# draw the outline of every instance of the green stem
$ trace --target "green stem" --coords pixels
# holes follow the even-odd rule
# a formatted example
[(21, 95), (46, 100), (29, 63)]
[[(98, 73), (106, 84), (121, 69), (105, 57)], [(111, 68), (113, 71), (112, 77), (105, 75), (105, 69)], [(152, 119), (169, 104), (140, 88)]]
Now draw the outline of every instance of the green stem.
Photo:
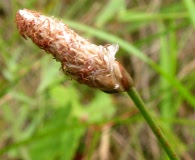
[(134, 86), (127, 91), (128, 94), (132, 99), (136, 106), (139, 110), (142, 115), (143, 116), (150, 127), (158, 140), (171, 160), (179, 160), (178, 156), (175, 154), (166, 138), (161, 130), (150, 115), (146, 108), (146, 107), (142, 99)]

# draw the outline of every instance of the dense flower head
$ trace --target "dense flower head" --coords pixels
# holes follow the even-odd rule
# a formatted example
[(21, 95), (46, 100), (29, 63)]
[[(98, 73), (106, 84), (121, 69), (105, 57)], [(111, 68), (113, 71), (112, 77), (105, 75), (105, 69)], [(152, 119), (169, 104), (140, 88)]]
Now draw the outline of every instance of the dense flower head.
[(119, 92), (127, 90), (134, 85), (133, 81), (127, 72), (120, 63), (115, 60), (115, 55), (119, 48), (118, 44), (108, 45), (103, 46), (101, 45), (97, 46), (97, 45), (91, 43), (77, 34), (66, 25), (61, 22), (43, 15), (35, 11), (25, 9), (19, 10), (16, 14), (16, 21), (17, 27), (20, 33), (25, 39), (28, 37), (37, 45), (48, 53), (52, 54), (57, 61), (61, 62), (63, 72), (80, 83), (85, 84), (91, 87), (97, 88), (105, 92), (112, 93)]

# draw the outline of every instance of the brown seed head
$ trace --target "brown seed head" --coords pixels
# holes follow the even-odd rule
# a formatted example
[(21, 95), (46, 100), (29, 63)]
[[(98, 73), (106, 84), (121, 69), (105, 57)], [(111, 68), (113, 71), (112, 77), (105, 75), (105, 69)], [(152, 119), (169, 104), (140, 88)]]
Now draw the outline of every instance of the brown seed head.
[(114, 45), (98, 46), (81, 37), (61, 22), (45, 16), (37, 12), (25, 9), (19, 10), (16, 14), (16, 23), (19, 31), (22, 36), (26, 39), (27, 37), (31, 38), (34, 43), (47, 52), (52, 54), (56, 60), (61, 62), (63, 72), (79, 82), (80, 83), (85, 84), (91, 87), (97, 88), (105, 92), (111, 93), (125, 91), (134, 85), (133, 81), (122, 65), (119, 64), (115, 59), (115, 55), (119, 48), (117, 44)]

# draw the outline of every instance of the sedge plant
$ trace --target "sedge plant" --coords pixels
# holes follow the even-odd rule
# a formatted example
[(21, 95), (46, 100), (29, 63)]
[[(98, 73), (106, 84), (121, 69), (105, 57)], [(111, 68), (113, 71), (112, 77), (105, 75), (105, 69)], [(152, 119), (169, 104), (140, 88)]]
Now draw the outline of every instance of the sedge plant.
[(172, 149), (169, 143), (159, 127), (150, 115), (142, 99), (136, 89), (133, 81), (131, 77), (125, 69), (120, 63), (115, 60), (115, 55), (119, 48), (118, 44), (108, 45), (110, 44), (104, 46), (100, 45), (98, 46), (94, 44), (83, 38), (77, 34), (67, 26), (61, 22), (43, 15), (35, 11), (25, 9), (19, 10), (16, 14), (16, 20), (17, 27), (20, 33), (25, 39), (29, 38), (37, 45), (48, 53), (52, 54), (55, 59), (61, 63), (61, 68), (64, 73), (80, 83), (95, 88), (99, 89), (104, 92), (109, 93), (127, 92), (152, 130), (158, 140), (171, 160), (177, 160), (178, 158), (174, 151)]

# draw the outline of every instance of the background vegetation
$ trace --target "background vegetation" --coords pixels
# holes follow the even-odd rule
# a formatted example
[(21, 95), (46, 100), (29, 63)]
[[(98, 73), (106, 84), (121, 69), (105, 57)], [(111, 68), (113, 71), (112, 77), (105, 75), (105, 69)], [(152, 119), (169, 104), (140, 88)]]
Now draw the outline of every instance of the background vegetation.
[(80, 1), (72, 0), (30, 0), (26, 1), (16, 0), (9, 1), (1, 0), (0, 5), (0, 106), (0, 159), (9, 160), (52, 160), (56, 159), (66, 160), (79, 159), (102, 160), (165, 160), (167, 157), (148, 126), (126, 94), (124, 93), (110, 95), (94, 89), (81, 85), (65, 76), (60, 72), (60, 64), (52, 59), (51, 55), (47, 55), (44, 51), (39, 49), (30, 40), (26, 41), (18, 33), (14, 20), (15, 14), (19, 9), (26, 8), (38, 11), (50, 16), (61, 19), (82, 36), (99, 45), (104, 45), (110, 43), (116, 43), (120, 44), (120, 50), (117, 54), (117, 58), (125, 67), (132, 76), (140, 93), (145, 101), (151, 113), (160, 125), (171, 144), (182, 160), (195, 160), (195, 100), (194, 96), (195, 88), (195, 4), (194, 0), (102, 0), (96, 1), (84, 0)]

